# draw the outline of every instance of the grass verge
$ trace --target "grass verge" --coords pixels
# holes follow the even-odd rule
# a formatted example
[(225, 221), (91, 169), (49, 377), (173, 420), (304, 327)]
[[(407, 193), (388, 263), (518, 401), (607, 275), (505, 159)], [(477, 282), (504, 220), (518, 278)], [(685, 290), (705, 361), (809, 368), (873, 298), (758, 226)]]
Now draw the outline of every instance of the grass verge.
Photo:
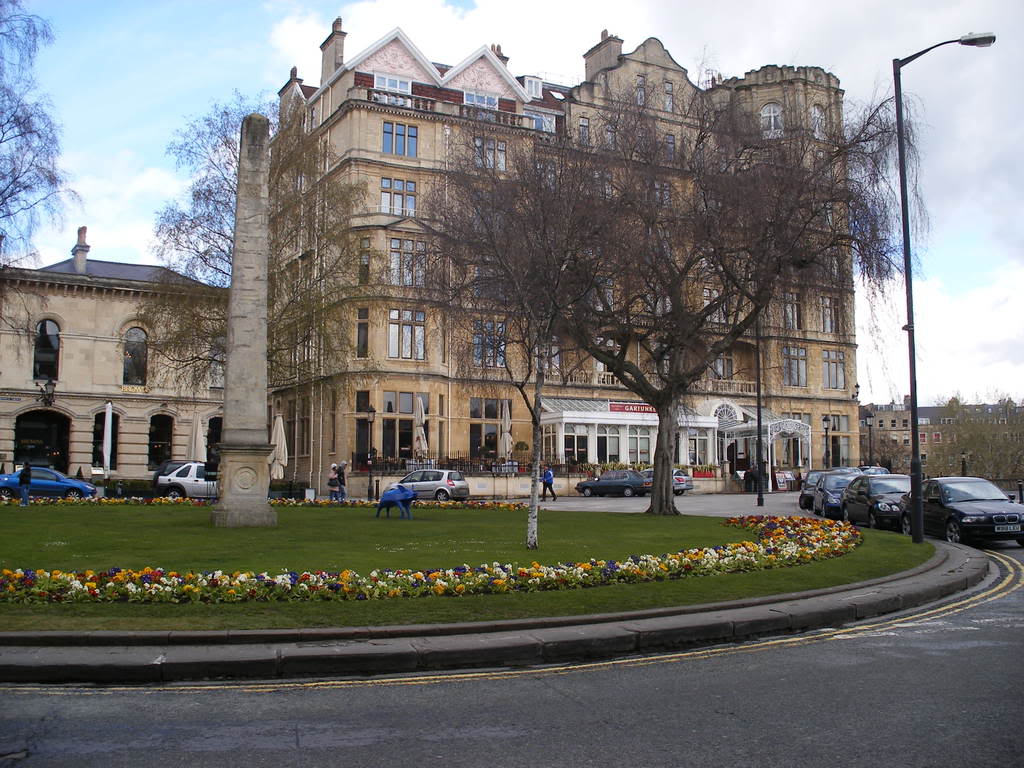
[[(723, 519), (685, 516), (670, 517), (563, 511), (542, 513), (540, 523), (541, 549), (531, 552), (524, 549), (525, 511), (415, 508), (413, 521), (377, 518), (366, 508), (280, 508), (277, 529), (214, 529), (208, 524), (209, 509), (193, 507), (92, 507), (54, 506), (4, 510), (6, 534), (0, 549), (0, 567), (75, 570), (154, 566), (178, 570), (353, 570), (365, 573), (380, 567), (428, 568), (497, 561), (550, 563), (593, 558), (621, 559), (635, 553), (660, 553), (742, 540), (745, 532), (723, 525)], [(864, 544), (846, 557), (775, 570), (556, 592), (349, 602), (205, 604), (82, 604), (26, 605), (0, 604), (0, 626), (7, 630), (243, 629), (457, 622), (608, 612), (719, 601), (813, 589), (875, 578), (911, 568), (931, 557), (932, 545), (914, 546), (909, 538), (886, 532), (864, 531)]]

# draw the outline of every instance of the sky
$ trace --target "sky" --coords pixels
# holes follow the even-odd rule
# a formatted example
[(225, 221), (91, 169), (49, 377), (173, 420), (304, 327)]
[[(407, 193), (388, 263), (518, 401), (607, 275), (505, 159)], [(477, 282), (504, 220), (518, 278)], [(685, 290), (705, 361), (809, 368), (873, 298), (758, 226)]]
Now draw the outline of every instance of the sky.
[[(816, 0), (738, 1), (685, 4), (676, 0), (517, 0), (367, 0), (347, 4), (322, 0), (25, 0), (28, 9), (52, 22), (56, 39), (37, 59), (36, 77), (63, 129), (63, 165), (81, 202), (68, 208), (63, 222), (38, 233), (39, 265), (68, 259), (78, 225), (87, 225), (93, 259), (154, 263), (152, 234), (156, 212), (188, 184), (165, 149), (178, 129), (236, 91), (251, 96), (277, 94), (294, 65), (307, 85), (319, 85), (320, 45), (335, 17), (342, 16), (347, 59), (399, 26), (431, 61), (455, 65), (482, 45), (500, 44), (514, 75), (530, 74), (570, 86), (583, 80), (583, 53), (599, 41), (603, 28), (623, 39), (623, 52), (632, 51), (648, 37), (657, 37), (696, 83), (708, 69), (730, 78), (768, 64), (821, 66), (840, 78), (848, 107), (868, 103), (892, 93), (892, 60), (971, 32), (995, 32), (998, 41), (990, 49), (946, 45), (902, 68), (903, 96), (919, 120), (922, 195), (929, 226), (911, 237), (916, 264), (913, 283), (920, 405), (932, 405), (956, 393), (976, 402), (1005, 395), (1024, 400), (1024, 152), (1024, 108), (1018, 94), (1018, 73), (1024, 69), (1024, 4), (1016, 0), (874, 0), (837, 4)], [(857, 294), (858, 370), (861, 403), (899, 401), (909, 388), (905, 291), (902, 280), (881, 297)]]

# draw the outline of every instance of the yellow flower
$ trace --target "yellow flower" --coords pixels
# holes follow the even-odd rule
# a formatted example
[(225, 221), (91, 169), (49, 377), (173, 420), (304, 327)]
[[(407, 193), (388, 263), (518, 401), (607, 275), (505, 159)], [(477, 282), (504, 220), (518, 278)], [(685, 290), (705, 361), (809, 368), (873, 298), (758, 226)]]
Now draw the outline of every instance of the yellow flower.
[(455, 588), (455, 592), (459, 594), (462, 594), (465, 590), (466, 588), (464, 584), (458, 584)]
[(95, 589), (96, 587), (96, 583), (91, 581), (87, 581), (89, 582), (85, 582), (85, 587), (88, 589)]

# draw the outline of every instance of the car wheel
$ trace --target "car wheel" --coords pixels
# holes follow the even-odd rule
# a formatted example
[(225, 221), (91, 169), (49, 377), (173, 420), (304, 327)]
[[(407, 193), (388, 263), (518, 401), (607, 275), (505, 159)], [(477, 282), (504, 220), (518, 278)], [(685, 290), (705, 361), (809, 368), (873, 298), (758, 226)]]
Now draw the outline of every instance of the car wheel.
[(0, 499), (6, 500), (10, 500), (14, 498), (15, 494), (11, 489), (5, 487), (0, 489)]
[(630, 497), (634, 496), (634, 490), (630, 487), (626, 486), (623, 490), (623, 496), (626, 497)]
[(450, 497), (447, 491), (443, 489), (438, 489), (435, 494), (435, 499), (440, 502), (448, 501)]
[(909, 515), (904, 514), (901, 518), (901, 522), (900, 526), (901, 530), (904, 535), (912, 535), (912, 528), (910, 519)]
[(74, 500), (81, 499), (83, 495), (82, 492), (76, 489), (69, 489), (65, 494), (65, 498), (70, 500)]
[(874, 512), (869, 511), (868, 516), (868, 527), (871, 529), (877, 529), (878, 527), (877, 520)]
[(585, 487), (582, 491), (582, 495), (586, 497), (591, 497), (593, 494), (593, 490), (589, 487)]
[(678, 496), (682, 496), (684, 492), (683, 490), (676, 490), (675, 489), (674, 494)]
[(1018, 538), (1016, 541), (1019, 546), (1024, 547), (1024, 538)]
[(175, 500), (187, 497), (182, 488), (176, 487), (170, 487), (166, 494), (167, 498)]
[(951, 519), (947, 521), (945, 531), (945, 538), (947, 542), (954, 543), (961, 543), (961, 533), (959, 523), (955, 520)]
[(841, 520), (844, 522), (850, 522), (850, 518), (848, 510), (847, 505), (843, 504), (841, 508)]

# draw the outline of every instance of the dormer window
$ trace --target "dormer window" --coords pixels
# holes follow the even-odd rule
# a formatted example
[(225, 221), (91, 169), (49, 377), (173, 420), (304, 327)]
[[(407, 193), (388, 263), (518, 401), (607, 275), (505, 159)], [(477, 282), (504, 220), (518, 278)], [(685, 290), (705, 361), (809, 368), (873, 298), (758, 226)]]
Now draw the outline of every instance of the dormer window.
[(379, 90), (383, 90), (407, 94), (411, 94), (411, 81), (394, 75), (380, 74), (375, 74), (375, 88)]
[(464, 104), (481, 108), (493, 110), (498, 110), (498, 96), (490, 93), (473, 91), (464, 91)]
[(527, 95), (532, 99), (538, 99), (542, 98), (542, 82), (539, 78), (531, 77), (525, 77), (524, 82)]

